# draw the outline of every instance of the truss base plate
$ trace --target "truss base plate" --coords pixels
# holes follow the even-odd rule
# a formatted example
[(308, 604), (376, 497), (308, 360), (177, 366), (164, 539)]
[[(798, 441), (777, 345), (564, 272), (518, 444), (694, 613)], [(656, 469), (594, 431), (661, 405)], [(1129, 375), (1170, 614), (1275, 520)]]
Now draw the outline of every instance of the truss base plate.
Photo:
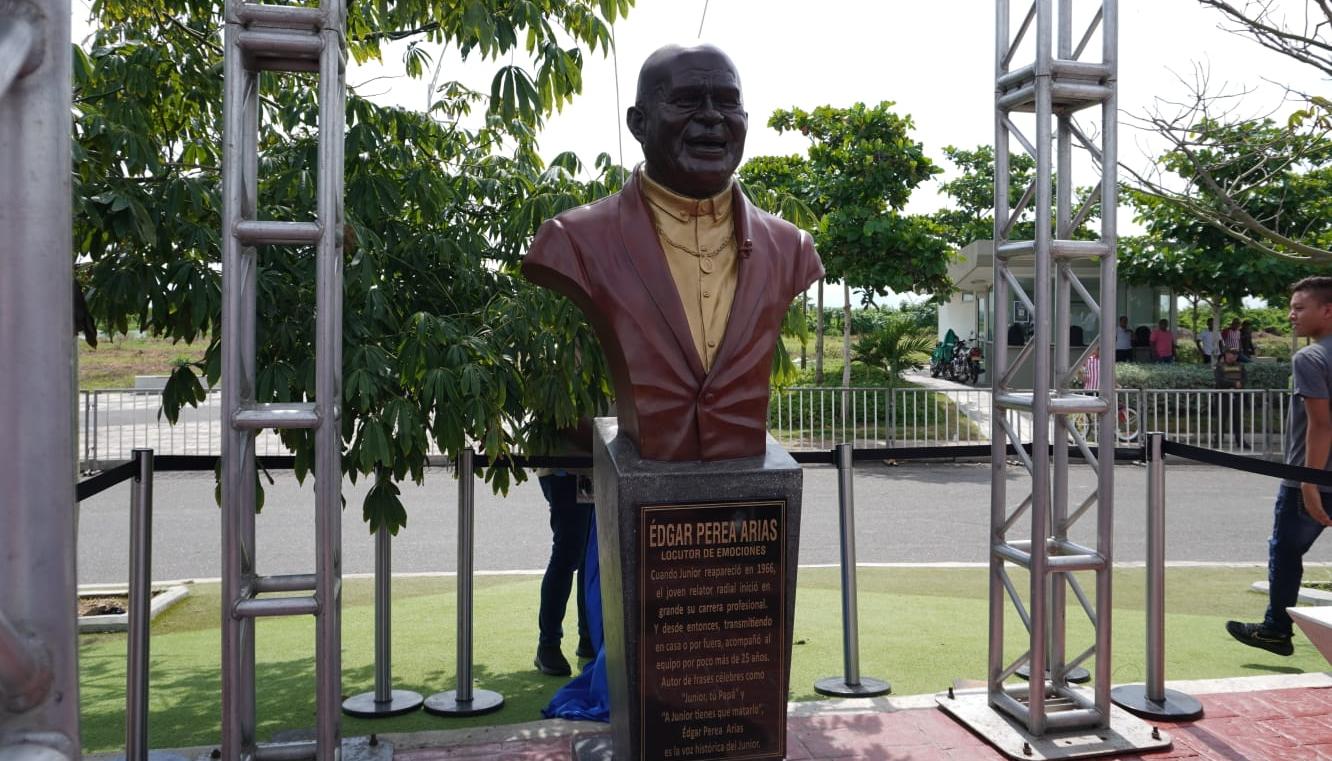
[(1169, 689), (1163, 689), (1163, 700), (1159, 702), (1147, 698), (1147, 688), (1145, 684), (1135, 684), (1116, 687), (1111, 690), (1111, 701), (1116, 705), (1139, 717), (1178, 722), (1195, 720), (1202, 716), (1204, 709), (1199, 700), (1185, 693)]
[(437, 693), (425, 700), (424, 707), (426, 712), (436, 715), (457, 717), (481, 715), (499, 710), (504, 705), (504, 698), (498, 693), (488, 690), (474, 689), (471, 701), (461, 701), (457, 700), (457, 691), (453, 690)]
[(951, 699), (944, 692), (934, 696), (940, 708), (1009, 758), (1031, 761), (1043, 761), (1047, 759), (1079, 759), (1115, 754), (1125, 754), (1165, 749), (1171, 747), (1171, 739), (1167, 733), (1157, 731), (1145, 722), (1116, 707), (1111, 706), (1110, 727), (1067, 730), (1048, 733), (1042, 737), (1033, 737), (1020, 722), (989, 705), (987, 690), (955, 691), (955, 697)]
[(849, 684), (844, 677), (831, 677), (818, 680), (814, 686), (815, 691), (820, 694), (836, 697), (871, 697), (889, 694), (891, 690), (891, 684), (885, 681), (862, 676), (857, 684)]
[(390, 700), (382, 702), (376, 701), (374, 692), (361, 693), (345, 700), (342, 705), (343, 714), (359, 718), (382, 718), (401, 715), (415, 711), (423, 705), (424, 699), (419, 693), (405, 690), (390, 690)]

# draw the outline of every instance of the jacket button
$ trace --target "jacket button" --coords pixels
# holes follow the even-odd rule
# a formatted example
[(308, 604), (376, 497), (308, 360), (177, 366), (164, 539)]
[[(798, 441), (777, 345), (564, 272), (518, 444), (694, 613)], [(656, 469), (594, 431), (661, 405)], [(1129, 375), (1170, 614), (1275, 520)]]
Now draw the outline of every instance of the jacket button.
[(703, 401), (708, 404), (713, 404), (716, 400), (716, 394), (713, 392), (708, 392), (703, 395)]

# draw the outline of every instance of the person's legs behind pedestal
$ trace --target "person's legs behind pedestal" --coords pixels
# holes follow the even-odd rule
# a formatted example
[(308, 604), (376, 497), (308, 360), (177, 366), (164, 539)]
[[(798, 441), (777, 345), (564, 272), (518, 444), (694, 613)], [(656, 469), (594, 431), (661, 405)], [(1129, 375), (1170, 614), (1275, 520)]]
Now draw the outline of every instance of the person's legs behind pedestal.
[[(561, 649), (562, 627), (575, 574), (582, 567), (592, 506), (577, 502), (577, 476), (562, 473), (540, 477), (539, 481), (550, 508), (550, 524), (552, 532), (552, 547), (550, 559), (542, 581), (540, 605), (538, 617), (539, 641), (534, 665), (544, 673), (557, 676), (570, 675), (571, 668)], [(586, 637), (585, 604), (581, 588), (578, 595), (580, 646)]]
[(1296, 604), (1303, 573), (1303, 557), (1320, 534), (1323, 527), (1311, 518), (1304, 509), (1303, 500), (1299, 488), (1282, 485), (1276, 501), (1272, 534), (1269, 540), (1269, 603), (1264, 620), (1260, 623), (1226, 622), (1227, 631), (1240, 642), (1282, 655), (1292, 655), (1292, 622), (1285, 609)]

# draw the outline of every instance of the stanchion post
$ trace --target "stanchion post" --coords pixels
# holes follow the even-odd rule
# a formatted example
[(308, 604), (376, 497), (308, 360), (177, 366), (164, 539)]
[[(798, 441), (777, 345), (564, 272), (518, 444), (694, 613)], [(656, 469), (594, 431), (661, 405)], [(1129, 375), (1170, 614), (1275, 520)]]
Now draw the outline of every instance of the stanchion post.
[(504, 699), (498, 692), (474, 689), (472, 683), (473, 630), (473, 578), (475, 457), (472, 448), (465, 448), (460, 454), (457, 461), (458, 494), (457, 605), (457, 689), (434, 694), (425, 701), (425, 710), (435, 715), (460, 717), (490, 713), (502, 707)]
[(1165, 568), (1165, 496), (1164, 433), (1152, 431), (1147, 438), (1147, 516), (1146, 683), (1120, 686), (1113, 689), (1111, 696), (1115, 704), (1139, 716), (1146, 718), (1185, 721), (1199, 718), (1203, 712), (1201, 702), (1186, 693), (1164, 688)]
[(381, 525), (375, 532), (375, 653), (374, 691), (348, 697), (342, 704), (343, 713), (360, 718), (381, 718), (405, 714), (416, 710), (422, 706), (424, 699), (419, 693), (407, 690), (395, 690), (392, 686), (391, 651), (391, 533), (386, 525)]
[(130, 761), (148, 761), (149, 630), (151, 603), (152, 506), (153, 494), (153, 449), (135, 448), (131, 454), (136, 466), (131, 486), (130, 575), (128, 594), (128, 622), (126, 716), (126, 758)]
[(873, 696), (886, 694), (892, 690), (887, 681), (861, 676), (859, 666), (858, 609), (856, 586), (856, 567), (853, 476), (853, 446), (849, 443), (841, 443), (834, 448), (834, 459), (838, 472), (840, 541), (844, 664), (844, 676), (830, 677), (815, 682), (815, 691), (830, 696)]

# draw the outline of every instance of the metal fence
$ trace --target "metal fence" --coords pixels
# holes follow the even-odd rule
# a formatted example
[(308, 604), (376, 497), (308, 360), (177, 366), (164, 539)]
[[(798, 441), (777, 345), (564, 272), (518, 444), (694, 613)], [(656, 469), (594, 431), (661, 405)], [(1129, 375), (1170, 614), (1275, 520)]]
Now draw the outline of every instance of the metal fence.
[[(840, 442), (859, 447), (988, 444), (993, 406), (990, 389), (965, 389), (797, 387), (773, 390), (768, 425), (776, 439), (790, 450), (827, 450)], [(1284, 448), (1285, 421), (1290, 395), (1285, 390), (1128, 389), (1117, 392), (1117, 445), (1130, 446), (1140, 442), (1144, 431), (1163, 431), (1171, 440), (1247, 455), (1279, 458)], [(134, 448), (150, 448), (162, 455), (219, 455), (221, 394), (214, 389), (197, 408), (185, 407), (173, 426), (161, 411), (161, 393), (153, 390), (113, 389), (81, 392), (79, 408), (80, 459), (85, 471), (129, 458)], [(256, 453), (262, 456), (289, 453), (276, 432), (262, 431), (257, 434)], [(1094, 444), (1101, 440), (1097, 418), (1074, 416), (1069, 420)], [(1026, 442), (1031, 440), (1031, 417), (1009, 412), (1009, 423)]]
[[(854, 388), (799, 387), (775, 390), (770, 404), (769, 427), (776, 439), (791, 450), (826, 449), (844, 441), (860, 447), (890, 446), (944, 446), (988, 443), (993, 406), (990, 389)], [(1123, 389), (1116, 393), (1116, 445), (1138, 445), (1146, 431), (1162, 431), (1172, 440), (1252, 456), (1279, 457), (1284, 449), (1285, 419), (1291, 394), (1284, 390), (1149, 389)], [(1093, 444), (1101, 443), (1099, 420), (1092, 416), (1074, 416), (1068, 421)], [(1023, 441), (1031, 441), (1031, 416), (1009, 411), (1009, 423)]]

